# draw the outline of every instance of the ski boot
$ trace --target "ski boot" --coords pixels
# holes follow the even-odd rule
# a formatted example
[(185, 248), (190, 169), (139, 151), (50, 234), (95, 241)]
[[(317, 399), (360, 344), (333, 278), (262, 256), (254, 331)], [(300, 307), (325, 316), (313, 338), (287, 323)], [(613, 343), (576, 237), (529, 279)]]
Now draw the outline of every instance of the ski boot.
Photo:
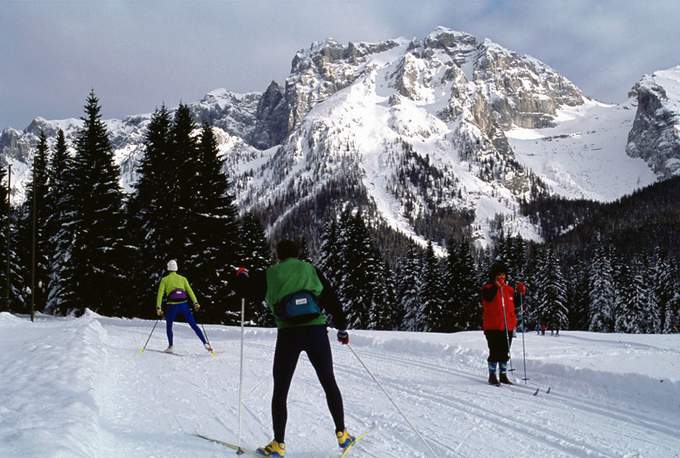
[(498, 386), (500, 386), (500, 383), (497, 377), (495, 372), (491, 372), (489, 375), (488, 383), (491, 385)]
[(170, 345), (163, 351), (166, 353), (173, 353), (173, 347), (174, 346)]
[(352, 444), (355, 440), (356, 438), (348, 433), (346, 429), (345, 430), (336, 432), (336, 436), (338, 443), (339, 447), (343, 449), (347, 447)]
[(513, 381), (512, 383), (508, 378), (506, 373), (505, 372), (501, 372), (500, 374), (499, 381), (500, 383), (509, 385), (513, 385)]
[(281, 458), (285, 456), (285, 444), (282, 442), (280, 443), (273, 439), (270, 443), (263, 447), (257, 449), (256, 453), (262, 456), (267, 456), (277, 458)]

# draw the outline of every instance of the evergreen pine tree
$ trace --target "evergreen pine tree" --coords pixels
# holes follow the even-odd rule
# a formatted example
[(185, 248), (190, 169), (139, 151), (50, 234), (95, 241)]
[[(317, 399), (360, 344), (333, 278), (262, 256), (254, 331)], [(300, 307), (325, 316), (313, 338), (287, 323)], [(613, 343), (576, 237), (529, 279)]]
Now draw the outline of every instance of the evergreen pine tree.
[(658, 311), (658, 305), (654, 300), (653, 294), (649, 287), (645, 277), (646, 273), (642, 262), (636, 258), (631, 261), (628, 265), (626, 271), (624, 287), (622, 289), (620, 310), (616, 317), (615, 326), (615, 332), (636, 333), (642, 333), (653, 332), (658, 326), (660, 322)]
[(587, 330), (590, 322), (589, 297), (589, 283), (588, 268), (585, 262), (580, 261), (569, 268), (569, 273), (567, 276), (567, 302), (569, 310), (568, 320), (569, 320), (570, 329), (575, 330)]
[(658, 326), (653, 332), (662, 333), (666, 328), (666, 322), (667, 311), (675, 294), (674, 279), (670, 262), (657, 246), (652, 254), (650, 274), (651, 278), (649, 283), (652, 287), (655, 302), (658, 304), (659, 310), (658, 309), (659, 321)]
[(227, 304), (227, 298), (233, 296), (232, 285), (233, 273), (238, 261), (237, 257), (239, 234), (239, 226), (236, 209), (229, 188), (228, 180), (223, 171), (223, 163), (220, 158), (216, 139), (211, 126), (205, 123), (202, 128), (195, 160), (198, 177), (196, 187), (193, 191), (194, 201), (191, 206), (190, 215), (193, 252), (188, 254), (194, 286), (202, 295), (201, 301), (208, 319), (219, 322), (225, 322), (225, 311), (233, 312), (240, 309), (240, 303)]
[(411, 243), (405, 256), (398, 261), (397, 272), (397, 297), (404, 314), (403, 320), (400, 329), (408, 331), (420, 331), (424, 329), (424, 324), (422, 304), (420, 300), (420, 292), (422, 281), (422, 257), (420, 251), (415, 243)]
[(539, 264), (537, 275), (537, 286), (538, 293), (536, 303), (537, 313), (541, 321), (547, 324), (550, 329), (564, 329), (568, 324), (568, 311), (566, 301), (566, 288), (560, 265), (559, 260), (552, 249), (546, 248)]
[(447, 305), (442, 296), (442, 291), (440, 263), (435, 254), (433, 248), (432, 243), (428, 242), (423, 262), (424, 267), (422, 284), (420, 291), (420, 300), (423, 306), (424, 326), (424, 331), (443, 332), (448, 330), (450, 323), (445, 322), (445, 307)]
[(343, 275), (342, 268), (343, 264), (342, 253), (342, 247), (340, 243), (341, 236), (339, 226), (334, 216), (330, 216), (324, 225), (321, 237), (321, 245), (319, 261), (319, 267), (332, 285), (339, 285)]
[(457, 331), (479, 329), (481, 322), (479, 284), (473, 258), (471, 253), (469, 240), (463, 240), (457, 243), (453, 241), (449, 243), (445, 277), (446, 285), (445, 289), (447, 305), (445, 309), (447, 313), (443, 321), (450, 323), (450, 330)]
[(72, 246), (72, 230), (75, 208), (75, 179), (73, 175), (73, 159), (69, 156), (65, 139), (64, 132), (60, 129), (58, 133), (54, 151), (48, 166), (48, 190), (45, 198), (47, 207), (51, 209), (46, 222), (46, 237), (49, 242), (48, 251), (49, 255), (50, 279), (48, 286), (46, 312), (63, 316), (76, 305), (75, 290), (69, 282), (73, 277), (73, 268), (70, 261)]
[(169, 134), (168, 154), (164, 155), (165, 159), (162, 174), (164, 182), (165, 191), (158, 204), (162, 211), (171, 217), (161, 227), (161, 231), (157, 236), (163, 245), (163, 256), (166, 260), (175, 259), (180, 263), (180, 269), (192, 279), (192, 270), (196, 261), (200, 255), (194, 245), (198, 239), (197, 215), (194, 211), (194, 206), (198, 204), (197, 192), (203, 184), (200, 179), (200, 169), (197, 158), (198, 154), (198, 142), (193, 133), (196, 127), (191, 115), (188, 105), (180, 104), (175, 114)]
[(615, 309), (617, 298), (617, 291), (614, 279), (614, 272), (611, 262), (610, 253), (601, 248), (596, 251), (590, 268), (589, 277), (589, 290), (591, 315), (590, 319), (589, 330), (596, 332), (614, 332)]
[(341, 242), (343, 246), (342, 259), (344, 263), (340, 289), (340, 299), (346, 310), (347, 320), (350, 327), (356, 329), (367, 329), (370, 322), (370, 311), (372, 307), (374, 291), (372, 289), (375, 283), (375, 277), (379, 271), (377, 265), (376, 252), (361, 214), (358, 212), (353, 216), (346, 214), (342, 231), (343, 236)]
[[(271, 250), (266, 238), (264, 229), (260, 221), (253, 212), (248, 212), (241, 217), (240, 236), (240, 246), (239, 250), (240, 254), (241, 264), (250, 270), (251, 274), (256, 271), (263, 271), (272, 264), (272, 257)], [(246, 305), (246, 311), (245, 316), (247, 321), (255, 322), (258, 326), (271, 327), (275, 326), (273, 316), (263, 303), (253, 303), (251, 302)]]
[[(2, 251), (2, 261), (0, 269), (0, 311), (19, 312), (25, 312), (20, 283), (16, 280), (19, 278), (20, 270), (16, 246), (17, 246), (16, 233), (16, 218), (13, 209), (8, 205), (7, 184), (7, 173), (4, 168), (0, 168), (0, 248)], [(8, 289), (8, 280), (7, 276), (8, 272), (8, 251), (9, 253), (9, 292)], [(9, 240), (7, 230), (8, 222), (10, 227)]]
[[(22, 282), (25, 287), (25, 301), (30, 304), (31, 295), (35, 295), (33, 300), (37, 311), (44, 310), (47, 297), (47, 292), (49, 284), (49, 252), (46, 228), (46, 221), (50, 210), (45, 199), (47, 192), (47, 165), (48, 145), (45, 133), (41, 130), (36, 151), (34, 155), (30, 181), (26, 188), (26, 198), (20, 212), (20, 218), (18, 223), (20, 232), (19, 243), (21, 248)], [(31, 291), (33, 276), (35, 267), (35, 291)], [(32, 262), (35, 254), (35, 266)], [(33, 214), (35, 209), (35, 221)]]
[(131, 281), (135, 291), (134, 302), (139, 308), (139, 315), (150, 317), (153, 316), (157, 288), (164, 271), (166, 263), (169, 259), (165, 245), (174, 225), (175, 212), (167, 204), (168, 200), (167, 181), (172, 172), (167, 170), (170, 152), (170, 135), (171, 121), (169, 111), (163, 106), (153, 113), (145, 134), (143, 155), (136, 170), (138, 179), (135, 185), (135, 192), (128, 203), (129, 227), (134, 253), (134, 264)]
[(377, 270), (372, 288), (373, 294), (372, 304), (369, 315), (369, 329), (390, 330), (394, 330), (398, 328), (403, 312), (398, 305), (395, 294), (395, 286), (393, 276), (391, 270), (385, 261), (380, 259), (380, 255), (376, 249), (375, 257), (377, 261)]
[(680, 283), (678, 280), (678, 275), (680, 274), (680, 270), (677, 264), (671, 260), (669, 260), (669, 274), (672, 280), (671, 283), (671, 288), (673, 292), (666, 306), (665, 313), (663, 333), (680, 333)]
[(125, 278), (129, 256), (124, 247), (125, 227), (122, 192), (119, 186), (119, 169), (113, 160), (113, 153), (106, 128), (101, 118), (99, 101), (92, 90), (85, 104), (84, 126), (77, 136), (74, 167), (75, 189), (75, 210), (73, 224), (73, 248), (70, 260), (73, 266), (72, 277), (69, 282), (70, 288), (76, 295), (75, 309), (81, 313), (86, 307), (107, 315), (121, 315), (129, 297)]

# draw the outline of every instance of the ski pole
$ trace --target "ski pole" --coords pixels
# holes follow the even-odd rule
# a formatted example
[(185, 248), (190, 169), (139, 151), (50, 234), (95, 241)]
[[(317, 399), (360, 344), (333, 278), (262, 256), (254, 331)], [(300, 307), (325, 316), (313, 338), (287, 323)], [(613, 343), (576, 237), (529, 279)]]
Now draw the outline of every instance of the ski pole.
[(503, 308), (503, 313), (505, 328), (506, 340), (508, 348), (508, 359), (510, 366), (509, 371), (511, 372), (515, 371), (512, 365), (512, 360), (510, 350), (510, 341), (508, 327), (507, 319), (507, 315), (505, 303), (503, 290), (501, 285), (500, 291), (502, 308)]
[(245, 300), (242, 296), (241, 301), (241, 340), (240, 353), (239, 386), (238, 416), (238, 425), (237, 448), (237, 454), (241, 455), (245, 452), (240, 447), (241, 434), (242, 420), (242, 397), (243, 375), (244, 347), (244, 324), (245, 304)]
[(411, 428), (425, 445), (427, 446), (434, 457), (438, 456), (432, 448), (430, 444), (426, 441), (420, 433), (404, 414), (389, 394), (382, 385), (372, 373), (353, 349), (351, 345), (347, 343), (347, 346), (351, 352), (363, 367), (376, 384), (377, 384), (395, 408), (404, 419)]
[(156, 327), (159, 320), (160, 319), (157, 319), (144, 345), (140, 350), (140, 352), (144, 352)]
[[(212, 349), (212, 345), (210, 343), (207, 333), (203, 324), (204, 323), (201, 323), (201, 327), (203, 331), (206, 341), (211, 349)], [(215, 356), (214, 348), (211, 352), (211, 355), (214, 356)]]
[(520, 309), (522, 317), (522, 334), (523, 356), (524, 380), (526, 385), (528, 380), (526, 370), (526, 360), (525, 341), (526, 323), (525, 319), (524, 302), (524, 295), (520, 293)]

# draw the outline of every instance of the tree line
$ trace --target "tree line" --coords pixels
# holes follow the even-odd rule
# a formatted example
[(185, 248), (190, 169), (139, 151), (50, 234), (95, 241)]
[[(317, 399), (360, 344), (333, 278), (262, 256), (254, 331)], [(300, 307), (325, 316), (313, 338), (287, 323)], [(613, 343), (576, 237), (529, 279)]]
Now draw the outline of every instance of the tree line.
[[(23, 205), (1, 210), (0, 224), (11, 231), (0, 231), (0, 247), (9, 248), (9, 283), (6, 269), (0, 269), (0, 291), (5, 299), (1, 309), (25, 313), (33, 300), (38, 310), (57, 315), (80, 314), (87, 308), (109, 316), (153, 317), (156, 288), (169, 259), (178, 259), (181, 272), (189, 277), (203, 307), (200, 321), (231, 324), (239, 320), (240, 298), (235, 294), (233, 269), (241, 264), (251, 269), (263, 269), (275, 262), (261, 220), (254, 212), (239, 215), (210, 124), (196, 125), (187, 106), (182, 103), (172, 115), (164, 106), (153, 113), (144, 137), (144, 153), (136, 170), (137, 179), (132, 194), (126, 195), (119, 187), (119, 174), (97, 96), (92, 91), (86, 100), (83, 124), (72, 145), (75, 154), (70, 154), (63, 131), (59, 131), (51, 149), (47, 137), (41, 132)], [(512, 278), (526, 282), (529, 291), (518, 312), (522, 323), (531, 328), (540, 323), (565, 329), (611, 332), (680, 332), (680, 288), (678, 261), (663, 248), (622, 249), (610, 240), (578, 246), (554, 240), (542, 245), (499, 234), (491, 249), (480, 249), (460, 231), (443, 247), (409, 242), (398, 254), (385, 249), (386, 229), (356, 206), (344, 205), (326, 213), (319, 244), (310, 251), (302, 239), (303, 255), (317, 264), (335, 287), (353, 329), (370, 329), (445, 332), (481, 329), (480, 288), (494, 259), (508, 264)], [(550, 234), (560, 233), (554, 228), (573, 223), (567, 212), (542, 201), (548, 210), (531, 214), (551, 227)], [(247, 305), (247, 322), (271, 327), (273, 319), (260, 303)], [(579, 218), (603, 212), (597, 205), (583, 205)], [(277, 238), (296, 234), (293, 228), (275, 231)], [(7, 201), (6, 187), (0, 187), (0, 201)], [(6, 178), (5, 170), (0, 170), (0, 181)]]

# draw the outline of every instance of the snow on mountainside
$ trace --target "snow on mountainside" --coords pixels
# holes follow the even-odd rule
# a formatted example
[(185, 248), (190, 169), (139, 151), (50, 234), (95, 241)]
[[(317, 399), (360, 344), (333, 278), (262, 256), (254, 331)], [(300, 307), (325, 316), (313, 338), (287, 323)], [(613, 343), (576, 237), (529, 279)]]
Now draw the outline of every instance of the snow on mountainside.
[(506, 132), (519, 161), (526, 167), (538, 174), (554, 193), (573, 199), (585, 198), (600, 201), (612, 201), (636, 189), (654, 183), (657, 178), (649, 166), (641, 158), (633, 158), (624, 154), (628, 133), (633, 125), (632, 116), (634, 107), (629, 103), (618, 105), (606, 105), (591, 100), (582, 106), (561, 108), (555, 120), (555, 126), (541, 129), (527, 129), (516, 127)]
[[(680, 92), (675, 90), (677, 68), (648, 77), (636, 86), (638, 110), (635, 116), (630, 103), (611, 107), (587, 99), (574, 84), (535, 58), (511, 51), (489, 40), (440, 27), (422, 39), (396, 39), (375, 43), (350, 43), (345, 46), (330, 38), (295, 53), (290, 74), (282, 86), (273, 81), (263, 93), (238, 94), (215, 89), (200, 101), (190, 105), (196, 120), (213, 122), (229, 171), (233, 173), (237, 197), (242, 208), (257, 209), (272, 233), (290, 231), (295, 225), (306, 227), (306, 236), (319, 237), (310, 223), (347, 206), (360, 207), (371, 218), (423, 243), (427, 239), (440, 240), (450, 233), (452, 222), (469, 224), (476, 239), (485, 242), (498, 223), (497, 215), (503, 215), (506, 232), (538, 240), (537, 229), (518, 215), (519, 202), (547, 192), (609, 201), (654, 181), (658, 177), (666, 176), (680, 160), (675, 122)], [(38, 118), (23, 132), (6, 128), (0, 135), (0, 151), (20, 175), (16, 187), (22, 189), (39, 127), (49, 135), (62, 125), (72, 139), (79, 120), (48, 121)], [(142, 141), (149, 114), (107, 121), (127, 192), (136, 179), (134, 169), (142, 153)], [(655, 157), (652, 147), (663, 151)]]
[[(429, 446), (420, 440), (345, 346), (332, 342), (335, 375), (343, 395), (346, 425), (352, 433), (371, 432), (351, 451), (351, 456), (418, 457), (441, 457), (482, 457), (535, 456), (564, 457), (677, 457), (680, 446), (680, 366), (678, 362), (679, 335), (633, 335), (562, 331), (559, 337), (525, 334), (529, 385), (543, 388), (537, 397), (522, 381), (521, 345), (513, 345), (516, 387), (486, 385), (486, 343), (480, 330), (448, 334), (365, 331), (350, 331), (353, 348), (415, 427), (429, 442)], [(237, 442), (238, 422), (240, 329), (216, 325), (206, 326), (217, 356), (207, 354), (187, 324), (175, 323), (174, 348), (181, 356), (163, 354), (167, 337), (156, 329), (144, 354), (139, 352), (152, 326), (152, 321), (103, 317), (89, 312), (80, 318), (60, 318), (38, 315), (36, 322), (0, 312), (0, 451), (0, 457), (224, 457), (234, 452), (192, 436), (197, 432), (231, 442)], [(288, 398), (287, 450), (291, 457), (333, 457), (338, 455), (332, 423), (318, 379), (306, 357), (301, 356)], [(244, 343), (242, 446), (259, 447), (271, 440), (270, 403), (272, 388), (271, 368), (276, 336), (275, 329), (246, 328)]]

